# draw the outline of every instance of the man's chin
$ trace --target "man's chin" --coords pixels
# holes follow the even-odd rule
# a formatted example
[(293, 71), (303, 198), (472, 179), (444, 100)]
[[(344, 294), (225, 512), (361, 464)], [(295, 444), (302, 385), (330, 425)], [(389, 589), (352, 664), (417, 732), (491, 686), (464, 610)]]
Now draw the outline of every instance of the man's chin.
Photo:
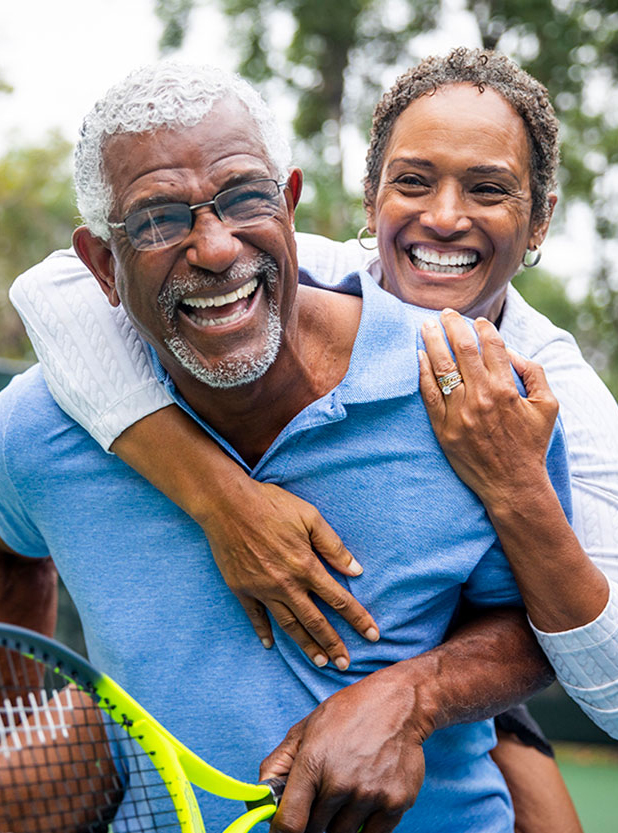
[(194, 379), (212, 388), (219, 389), (231, 389), (252, 383), (260, 379), (272, 365), (277, 357), (281, 335), (279, 326), (274, 333), (273, 328), (269, 326), (269, 336), (266, 344), (260, 352), (224, 358), (214, 363), (206, 363), (203, 357), (199, 356), (185, 340), (178, 335), (166, 339), (166, 346), (177, 364)]

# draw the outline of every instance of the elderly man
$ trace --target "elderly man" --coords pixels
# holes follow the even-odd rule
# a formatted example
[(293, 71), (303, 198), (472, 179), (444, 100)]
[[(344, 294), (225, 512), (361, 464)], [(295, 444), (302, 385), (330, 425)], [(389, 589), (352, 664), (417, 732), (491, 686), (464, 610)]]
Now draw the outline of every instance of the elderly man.
[[(358, 829), (387, 832), (400, 822), (406, 830), (512, 831), (512, 810), (504, 782), (488, 756), (495, 737), (490, 723), (473, 723), (515, 701), (537, 684), (542, 668), (519, 618), (489, 608), (520, 603), (517, 590), (483, 507), (452, 471), (432, 434), (418, 390), (419, 325), (427, 313), (405, 307), (363, 276), (348, 279), (359, 297), (299, 284), (292, 223), (302, 181), (258, 96), (245, 83), (216, 71), (166, 65), (142, 70), (111, 90), (86, 119), (76, 157), (77, 200), (87, 225), (76, 231), (73, 243), (114, 307), (121, 303), (151, 350), (153, 365), (176, 401), (254, 478), (278, 483), (320, 507), (362, 561), (366, 571), (349, 585), (360, 602), (380, 617), (382, 639), (373, 646), (342, 625), (353, 659), (348, 672), (313, 665), (283, 632), (276, 633), (276, 650), (266, 653), (253, 642), (251, 628), (204, 549), (200, 528), (118, 459), (106, 455), (51, 399), (37, 368), (18, 379), (0, 396), (0, 434), (4, 441), (0, 480), (0, 531), (6, 556), (53, 557), (81, 613), (91, 658), (203, 757), (240, 778), (254, 779), (257, 762), (300, 720), (297, 751), (277, 824), (289, 830)], [(497, 628), (484, 637), (477, 626), (442, 644), (462, 598), (485, 608)], [(559, 430), (549, 446), (548, 469), (567, 507), (565, 450)], [(203, 810), (213, 829), (222, 828), (225, 811), (215, 799), (202, 798)], [(147, 663), (157, 665), (156, 682), (144, 673)]]

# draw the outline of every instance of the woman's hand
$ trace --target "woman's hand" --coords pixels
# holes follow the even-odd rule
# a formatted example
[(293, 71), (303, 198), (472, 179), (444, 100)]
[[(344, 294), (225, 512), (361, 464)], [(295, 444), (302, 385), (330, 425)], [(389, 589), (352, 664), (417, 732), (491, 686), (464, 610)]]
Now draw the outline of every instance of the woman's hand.
[(278, 623), (319, 667), (325, 665), (329, 659), (342, 671), (348, 667), (350, 659), (345, 644), (312, 599), (312, 593), (318, 596), (371, 642), (379, 639), (379, 631), (373, 618), (358, 601), (327, 572), (316, 553), (345, 576), (358, 576), (363, 570), (314, 506), (273, 484), (264, 484), (253, 480), (235, 466), (234, 482), (214, 504), (211, 497), (207, 519), (200, 521), (208, 538), (216, 562), (227, 584), (241, 602), (255, 630), (265, 647), (271, 647), (273, 639), (266, 607)]
[[(550, 390), (541, 367), (506, 348), (494, 325), (482, 318), (473, 324), (479, 339), (478, 348), (468, 324), (455, 311), (445, 310), (440, 317), (464, 382), (444, 395), (435, 379), (456, 369), (441, 328), (435, 320), (422, 325), (427, 354), (420, 351), (420, 388), (436, 436), (455, 471), (483, 502), (509, 561), (532, 623), (543, 632), (565, 631), (592, 622), (606, 606), (609, 592), (606, 576), (589, 560), (570, 526), (550, 480), (546, 465), (546, 454), (559, 406)], [(513, 379), (509, 358), (523, 382), (528, 398), (521, 396)]]
[[(427, 353), (420, 352), (420, 388), (434, 431), (449, 461), (459, 476), (481, 499), (487, 507), (511, 500), (532, 488), (551, 488), (545, 465), (545, 457), (558, 411), (558, 403), (548, 387), (542, 367), (508, 350), (494, 325), (486, 319), (477, 319), (474, 324), (479, 341), (478, 347), (474, 335), (465, 320), (453, 310), (444, 310), (440, 319), (453, 350), (463, 383), (444, 396), (435, 379), (457, 369), (437, 320), (425, 321), (422, 331)], [(528, 398), (520, 395), (512, 375), (511, 363), (522, 379)]]
[(203, 528), (218, 566), (227, 584), (239, 599), (264, 646), (271, 647), (274, 640), (266, 607), (280, 625), (319, 667), (330, 660), (343, 671), (349, 664), (349, 654), (342, 640), (312, 599), (312, 594), (319, 596), (369, 641), (379, 640), (379, 630), (373, 618), (358, 601), (327, 572), (317, 555), (346, 576), (358, 576), (363, 570), (314, 506), (272, 484), (263, 484), (250, 478), (194, 421), (175, 405), (161, 409), (130, 426), (113, 444), (112, 450), (177, 504)]

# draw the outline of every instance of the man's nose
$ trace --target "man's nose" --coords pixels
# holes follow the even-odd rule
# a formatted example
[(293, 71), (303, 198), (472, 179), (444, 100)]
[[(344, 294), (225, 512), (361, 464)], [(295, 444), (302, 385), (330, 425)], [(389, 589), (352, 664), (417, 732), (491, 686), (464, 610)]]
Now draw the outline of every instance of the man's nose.
[(445, 184), (428, 197), (428, 201), (425, 209), (420, 216), (420, 222), (426, 228), (430, 229), (441, 237), (450, 237), (454, 235), (467, 232), (472, 227), (472, 222), (468, 212), (465, 198), (457, 184)]
[(221, 221), (213, 210), (204, 209), (199, 211), (196, 215), (194, 225), (186, 243), (186, 257), (189, 264), (193, 266), (197, 266), (214, 273), (221, 273), (234, 264), (242, 249), (242, 243), (236, 235), (237, 230)]

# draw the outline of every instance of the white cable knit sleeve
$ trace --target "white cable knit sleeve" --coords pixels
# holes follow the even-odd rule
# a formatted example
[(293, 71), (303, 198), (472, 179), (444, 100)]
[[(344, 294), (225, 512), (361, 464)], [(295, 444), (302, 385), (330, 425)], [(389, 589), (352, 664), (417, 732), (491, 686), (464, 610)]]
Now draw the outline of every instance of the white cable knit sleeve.
[(540, 644), (556, 671), (558, 679), (565, 690), (592, 720), (614, 738), (618, 737), (618, 585), (609, 579), (610, 596), (606, 607), (593, 622), (571, 630), (557, 633), (548, 633), (540, 631), (531, 624)]
[(170, 404), (172, 400), (155, 378), (149, 354), (142, 340), (129, 321), (122, 307), (112, 308), (93, 276), (72, 250), (62, 250), (53, 254), (17, 278), (10, 290), (10, 299), (23, 321), (43, 369), (46, 381), (53, 396), (61, 407), (91, 434), (98, 443), (106, 450), (127, 427), (147, 415)]

